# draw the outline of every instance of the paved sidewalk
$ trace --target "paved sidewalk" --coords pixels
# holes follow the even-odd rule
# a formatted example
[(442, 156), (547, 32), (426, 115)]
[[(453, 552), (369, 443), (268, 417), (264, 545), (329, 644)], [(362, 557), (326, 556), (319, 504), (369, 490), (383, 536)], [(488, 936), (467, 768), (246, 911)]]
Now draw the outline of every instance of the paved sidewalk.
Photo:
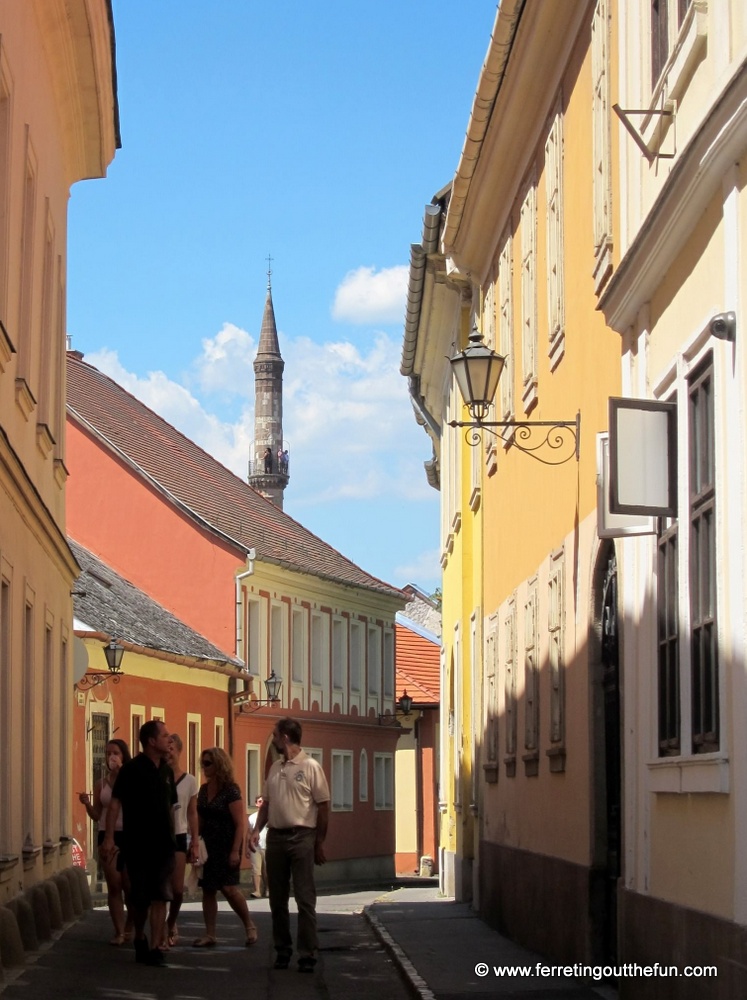
[[(540, 966), (549, 967), (549, 961), (512, 943), (477, 917), (467, 904), (457, 903), (439, 896), (437, 888), (425, 889), (405, 888), (383, 895), (363, 912), (399, 966), (413, 996), (422, 1000), (473, 1000), (480, 996), (525, 1000), (616, 1000), (616, 990), (603, 986), (589, 986), (573, 978), (543, 976), (537, 971)], [(514, 967), (514, 974), (507, 974), (506, 968)]]
[(372, 892), (320, 899), (318, 904), (320, 943), (319, 965), (311, 976), (297, 973), (295, 963), (286, 971), (273, 971), (274, 952), (271, 945), (269, 908), (266, 901), (250, 901), (250, 908), (259, 932), (259, 941), (253, 948), (244, 948), (242, 927), (235, 916), (221, 907), (218, 918), (218, 946), (210, 949), (193, 949), (191, 941), (205, 931), (199, 904), (187, 904), (180, 917), (181, 943), (168, 953), (167, 968), (154, 968), (135, 963), (132, 947), (113, 948), (107, 944), (112, 930), (107, 910), (90, 911), (30, 960), (25, 968), (7, 975), (0, 983), (0, 1000), (336, 1000), (353, 996), (356, 1000), (410, 1000), (409, 991), (390, 956), (361, 914), (362, 908), (379, 894)]

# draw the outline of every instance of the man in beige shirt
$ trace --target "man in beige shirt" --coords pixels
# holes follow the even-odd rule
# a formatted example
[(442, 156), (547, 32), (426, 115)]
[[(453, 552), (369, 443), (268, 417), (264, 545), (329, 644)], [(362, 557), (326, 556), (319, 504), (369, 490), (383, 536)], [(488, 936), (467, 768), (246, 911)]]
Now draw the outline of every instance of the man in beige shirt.
[(327, 833), (330, 795), (327, 780), (320, 764), (306, 755), (301, 746), (302, 729), (299, 722), (291, 718), (278, 720), (272, 735), (273, 744), (282, 756), (271, 766), (262, 794), (263, 802), (248, 843), (248, 853), (256, 851), (262, 829), (268, 825), (266, 856), (267, 875), (277, 969), (288, 969), (293, 948), (290, 926), (289, 904), (291, 875), (298, 911), (298, 967), (300, 972), (313, 972), (318, 945), (316, 919), (316, 891), (314, 879), (314, 864), (325, 864), (323, 844)]

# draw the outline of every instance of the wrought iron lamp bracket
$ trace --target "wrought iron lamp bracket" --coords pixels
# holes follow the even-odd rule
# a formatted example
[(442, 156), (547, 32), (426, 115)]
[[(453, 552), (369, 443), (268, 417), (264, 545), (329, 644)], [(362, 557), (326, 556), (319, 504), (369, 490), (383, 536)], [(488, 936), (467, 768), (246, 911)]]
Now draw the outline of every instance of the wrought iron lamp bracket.
[(108, 670), (99, 672), (86, 672), (77, 682), (76, 687), (80, 690), (86, 690), (91, 689), (107, 681), (111, 680), (113, 683), (118, 684), (123, 675), (120, 673), (116, 673)]
[(574, 421), (460, 421), (454, 420), (448, 421), (448, 426), (466, 428), (465, 441), (471, 447), (478, 447), (482, 442), (481, 432), (485, 430), (497, 437), (495, 428), (516, 429), (511, 441), (513, 446), (545, 465), (558, 466), (566, 463), (575, 457), (578, 462), (580, 454), (580, 411)]

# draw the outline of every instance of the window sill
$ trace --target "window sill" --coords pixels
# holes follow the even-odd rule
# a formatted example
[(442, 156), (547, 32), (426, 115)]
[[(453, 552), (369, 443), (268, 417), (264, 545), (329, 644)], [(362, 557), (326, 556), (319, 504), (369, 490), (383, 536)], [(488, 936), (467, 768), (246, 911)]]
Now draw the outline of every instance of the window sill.
[(474, 513), (478, 511), (481, 501), (481, 488), (477, 486), (473, 488), (473, 489), (469, 499), (469, 504), (470, 510)]
[(2, 321), (0, 321), (0, 373), (4, 372), (12, 357), (16, 352), (13, 344)]
[(493, 784), (498, 783), (499, 771), (499, 767), (497, 762), (483, 763), (483, 770), (486, 783)]
[(717, 794), (728, 794), (730, 789), (729, 760), (723, 756), (706, 755), (702, 757), (670, 758), (649, 762), (649, 788), (655, 793), (684, 794), (704, 793)]

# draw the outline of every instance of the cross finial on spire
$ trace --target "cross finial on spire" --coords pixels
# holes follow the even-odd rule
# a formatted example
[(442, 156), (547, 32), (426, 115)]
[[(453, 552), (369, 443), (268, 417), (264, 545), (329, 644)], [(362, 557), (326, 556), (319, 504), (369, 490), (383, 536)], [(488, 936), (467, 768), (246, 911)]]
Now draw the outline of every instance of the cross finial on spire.
[(273, 259), (269, 254), (267, 258), (268, 264), (268, 269), (267, 273), (268, 279), (268, 291), (271, 291), (271, 280), (272, 270), (271, 266)]

